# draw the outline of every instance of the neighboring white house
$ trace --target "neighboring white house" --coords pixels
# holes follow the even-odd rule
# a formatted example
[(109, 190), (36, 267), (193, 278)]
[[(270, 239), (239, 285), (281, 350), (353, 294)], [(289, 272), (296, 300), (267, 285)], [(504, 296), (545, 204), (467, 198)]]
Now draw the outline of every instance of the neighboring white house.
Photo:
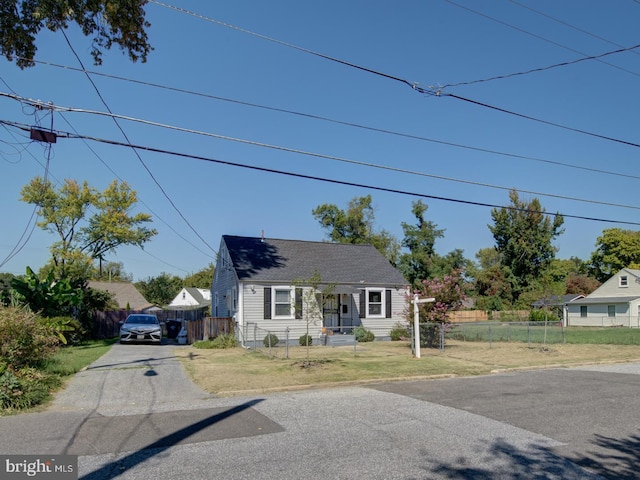
[(183, 309), (193, 309), (208, 308), (211, 304), (211, 291), (207, 289), (197, 288), (182, 288), (182, 289), (171, 302), (168, 306), (168, 309), (172, 310)]
[(640, 270), (624, 268), (604, 283), (597, 289), (586, 297), (572, 301), (568, 303), (567, 326), (613, 326), (640, 327)]
[[(261, 342), (267, 332), (274, 333), (281, 339), (288, 338), (295, 341), (306, 332), (307, 320), (315, 315), (316, 319), (309, 324), (309, 334), (316, 339), (323, 332), (336, 335), (352, 333), (354, 327), (362, 325), (380, 339), (388, 336), (390, 331), (397, 323), (406, 321), (404, 317), (409, 283), (374, 246), (291, 240), (255, 238), (224, 235), (221, 240), (212, 288), (212, 317), (234, 317), (238, 326), (237, 334), (241, 343), (246, 346), (253, 339)], [(322, 284), (315, 290), (309, 285), (309, 281), (317, 272)]]

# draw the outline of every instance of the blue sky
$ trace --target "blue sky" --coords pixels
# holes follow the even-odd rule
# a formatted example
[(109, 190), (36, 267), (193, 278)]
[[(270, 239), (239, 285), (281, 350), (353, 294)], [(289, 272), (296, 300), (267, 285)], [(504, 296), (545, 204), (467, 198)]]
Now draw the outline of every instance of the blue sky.
[[(76, 179), (102, 190), (115, 178), (128, 182), (139, 194), (139, 210), (152, 213), (158, 234), (144, 249), (122, 248), (108, 259), (121, 262), (136, 281), (166, 272), (185, 277), (213, 262), (222, 234), (294, 239), (322, 240), (327, 237), (310, 212), (321, 203), (333, 203), (342, 208), (355, 196), (372, 194), (377, 225), (402, 239), (401, 222), (412, 223), (411, 203), (421, 198), (428, 205), (427, 218), (446, 231), (435, 247), (441, 255), (459, 247), (469, 259), (481, 248), (492, 247), (490, 208), (463, 202), (508, 205), (508, 189), (516, 188), (523, 199), (539, 198), (546, 211), (599, 219), (565, 218), (565, 231), (556, 242), (559, 258), (588, 258), (604, 228), (639, 229), (638, 147), (620, 142), (640, 143), (640, 49), (486, 82), (475, 81), (562, 64), (639, 44), (640, 2), (632, 0), (602, 1), (461, 0), (316, 2), (239, 0), (232, 2), (175, 2), (194, 16), (153, 2), (146, 5), (149, 39), (154, 48), (146, 63), (132, 63), (117, 49), (106, 52), (101, 66), (93, 66), (89, 41), (74, 26), (66, 32), (72, 46), (90, 75), (112, 113), (209, 135), (123, 120), (118, 121), (132, 144), (223, 161), (414, 193), (407, 195), (273, 174), (180, 156), (140, 151), (144, 166), (130, 148), (61, 137), (51, 150), (50, 169), (51, 180)], [(20, 274), (28, 265), (37, 270), (47, 259), (54, 236), (37, 228), (23, 246), (32, 208), (19, 200), (21, 187), (45, 171), (46, 149), (13, 127), (0, 128), (0, 189), (4, 225), (0, 243), (0, 262), (18, 245), (22, 247), (0, 270)], [(23, 70), (0, 58), (0, 92), (88, 111), (107, 111), (63, 35), (46, 31), (38, 36), (37, 66)], [(126, 143), (111, 117), (93, 113), (53, 112), (53, 129)], [(0, 96), (0, 120), (51, 127), (51, 115), (11, 98)], [(609, 138), (600, 138), (479, 106), (448, 94)], [(441, 87), (441, 97), (420, 92)], [(414, 172), (408, 173), (362, 165), (363, 163)], [(309, 52), (370, 69), (358, 69)]]

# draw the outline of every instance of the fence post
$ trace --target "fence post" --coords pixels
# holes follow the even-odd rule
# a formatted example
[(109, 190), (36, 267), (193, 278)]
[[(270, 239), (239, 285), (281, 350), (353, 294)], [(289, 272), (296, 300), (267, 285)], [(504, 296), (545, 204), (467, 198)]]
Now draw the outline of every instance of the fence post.
[(528, 344), (529, 346), (531, 342), (530, 335), (530, 331), (531, 325), (529, 321), (527, 324), (527, 332)]
[(257, 324), (254, 324), (254, 346), (253, 344), (254, 350), (257, 350), (257, 345), (256, 341), (257, 335)]
[(289, 359), (289, 335), (290, 329), (288, 325), (285, 330), (286, 334), (285, 353), (285, 358), (288, 359)]
[(490, 350), (492, 347), (492, 331), (491, 324), (489, 324), (489, 344)]
[(268, 346), (268, 348), (269, 356), (272, 357), (271, 346), (271, 332), (267, 330)]
[(441, 323), (440, 326), (440, 348), (441, 352), (444, 352), (445, 348), (445, 323)]

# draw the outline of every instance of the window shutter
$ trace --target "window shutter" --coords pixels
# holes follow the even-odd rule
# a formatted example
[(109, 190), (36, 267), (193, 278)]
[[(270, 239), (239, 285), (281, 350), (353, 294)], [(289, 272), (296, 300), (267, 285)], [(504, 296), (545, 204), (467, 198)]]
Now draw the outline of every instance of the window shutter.
[(271, 288), (269, 287), (264, 287), (264, 318), (267, 319), (271, 319)]
[(385, 318), (391, 318), (392, 316), (392, 291), (388, 288), (385, 292), (386, 299), (385, 306)]
[(298, 319), (302, 319), (302, 310), (303, 306), (302, 299), (302, 288), (295, 288), (295, 318)]
[(360, 290), (359, 297), (359, 318), (365, 318), (366, 316), (366, 291), (364, 290)]

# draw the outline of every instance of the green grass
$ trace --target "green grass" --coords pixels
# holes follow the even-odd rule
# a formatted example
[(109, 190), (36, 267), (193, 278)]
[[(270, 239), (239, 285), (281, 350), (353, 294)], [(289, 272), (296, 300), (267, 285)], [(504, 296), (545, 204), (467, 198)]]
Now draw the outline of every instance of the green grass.
[(106, 353), (118, 339), (108, 339), (106, 340), (93, 340), (84, 342), (78, 345), (68, 346), (62, 348), (50, 359), (46, 363), (43, 367), (44, 372), (64, 377), (72, 375), (80, 371)]
[[(451, 328), (447, 334), (447, 338), (456, 340), (486, 342), (513, 342), (536, 343), (547, 343), (554, 344), (563, 342), (562, 330), (557, 322), (549, 322), (545, 329), (544, 321), (530, 325), (504, 323), (480, 324), (458, 324)], [(569, 327), (564, 330), (564, 341), (569, 344), (629, 345), (640, 345), (640, 329), (634, 328), (619, 328)]]

